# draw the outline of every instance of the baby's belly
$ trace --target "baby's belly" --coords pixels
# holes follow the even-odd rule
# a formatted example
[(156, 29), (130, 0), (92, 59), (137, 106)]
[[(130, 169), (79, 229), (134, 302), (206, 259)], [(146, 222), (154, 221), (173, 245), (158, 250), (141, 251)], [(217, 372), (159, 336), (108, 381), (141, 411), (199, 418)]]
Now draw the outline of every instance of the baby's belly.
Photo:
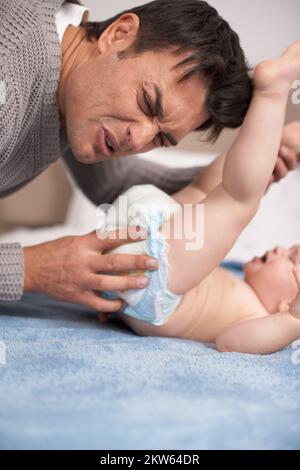
[(174, 312), (169, 318), (166, 324), (160, 326), (156, 326), (140, 320), (137, 320), (124, 314), (119, 314), (120, 318), (132, 329), (138, 334), (142, 336), (157, 336), (172, 337), (188, 339), (194, 339), (200, 341), (206, 341), (207, 335), (201, 333), (202, 327), (201, 302), (199, 302), (198, 288), (196, 287), (184, 294), (180, 303)]
[(215, 342), (217, 335), (231, 324), (238, 321), (244, 320), (249, 313), (248, 308), (241, 308), (242, 305), (253, 305), (253, 309), (259, 310), (259, 305), (254, 304), (253, 293), (250, 296), (249, 288), (240, 280), (231, 274), (221, 269), (216, 269), (209, 277), (193, 289), (184, 294), (182, 300), (174, 312), (169, 318), (167, 323), (161, 326), (155, 326), (143, 321), (136, 320), (121, 313), (122, 320), (137, 333), (143, 336), (159, 336), (174, 337), (193, 340), (203, 342)]

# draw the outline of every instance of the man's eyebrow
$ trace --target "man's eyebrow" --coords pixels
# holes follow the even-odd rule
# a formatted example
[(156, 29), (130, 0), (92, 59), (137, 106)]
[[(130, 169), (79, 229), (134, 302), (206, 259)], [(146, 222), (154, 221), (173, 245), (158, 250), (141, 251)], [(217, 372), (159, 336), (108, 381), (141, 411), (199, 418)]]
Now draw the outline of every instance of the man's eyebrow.
[[(165, 117), (165, 112), (163, 107), (163, 103), (161, 90), (157, 84), (154, 84), (154, 87), (156, 96), (155, 111), (155, 115), (157, 115), (159, 119), (163, 121)], [(176, 140), (171, 134), (162, 132), (163, 135), (168, 139), (172, 146), (176, 146), (179, 144)]]

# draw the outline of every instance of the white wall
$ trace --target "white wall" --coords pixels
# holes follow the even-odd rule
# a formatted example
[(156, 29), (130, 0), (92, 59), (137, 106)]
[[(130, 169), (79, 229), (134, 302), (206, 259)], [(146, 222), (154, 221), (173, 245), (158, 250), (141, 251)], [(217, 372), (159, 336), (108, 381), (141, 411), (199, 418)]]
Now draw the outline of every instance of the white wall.
[[(251, 66), (255, 66), (260, 61), (280, 55), (288, 45), (300, 37), (300, 0), (208, 0), (230, 24), (240, 37), (241, 43)], [(141, 0), (115, 0), (110, 3), (100, 0), (83, 0), (81, 1), (91, 9), (91, 18), (95, 20), (106, 19), (122, 11), (148, 2)], [(225, 131), (215, 146), (200, 145), (203, 152), (221, 153), (231, 145), (236, 133)], [(199, 135), (189, 135), (178, 147), (192, 153), (199, 152)], [(300, 118), (299, 106), (293, 105), (290, 99), (287, 112), (287, 123)]]
[[(252, 66), (265, 59), (280, 55), (289, 44), (300, 38), (300, 0), (208, 0), (230, 24), (239, 35), (248, 60)], [(261, 209), (253, 221), (245, 231), (229, 256), (234, 259), (247, 260), (256, 254), (260, 254), (278, 244), (287, 246), (296, 243), (300, 243), (300, 168), (279, 184), (274, 185), (262, 202)], [(154, 151), (144, 157), (158, 162), (176, 166), (193, 164), (198, 165), (206, 161), (209, 153), (216, 154), (227, 150), (236, 133), (226, 131), (216, 145), (205, 147), (198, 142), (199, 138), (194, 135), (189, 137), (182, 142), (177, 153), (173, 150), (169, 152)], [(121, 11), (147, 2), (136, 0), (115, 0), (109, 4), (103, 1), (91, 0), (84, 0), (86, 5), (90, 6), (93, 10), (92, 15), (95, 19), (102, 19), (107, 18)], [(300, 106), (294, 106), (290, 103), (287, 120), (300, 119)]]
[[(208, 3), (215, 7), (224, 18), (229, 22), (232, 27), (240, 36), (242, 44), (250, 61), (254, 65), (261, 60), (280, 54), (289, 43), (299, 38), (300, 34), (299, 19), (300, 21), (300, 0), (209, 0)], [(92, 9), (92, 19), (105, 19), (119, 12), (148, 2), (141, 0), (114, 0), (109, 3), (103, 0), (81, 0), (84, 4)]]

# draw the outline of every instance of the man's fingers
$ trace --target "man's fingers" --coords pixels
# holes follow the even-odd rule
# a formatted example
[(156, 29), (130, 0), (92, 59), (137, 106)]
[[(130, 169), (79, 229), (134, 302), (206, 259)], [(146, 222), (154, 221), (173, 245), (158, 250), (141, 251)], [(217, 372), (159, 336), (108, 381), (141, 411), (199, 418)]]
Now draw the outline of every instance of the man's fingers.
[(279, 158), (276, 163), (276, 165), (273, 174), (275, 178), (276, 181), (278, 181), (286, 177), (289, 171), (284, 163), (282, 159)]
[(102, 251), (107, 250), (121, 246), (125, 244), (131, 243), (147, 239), (148, 235), (147, 231), (139, 227), (129, 227), (123, 228), (107, 232), (101, 232), (97, 233), (98, 244), (98, 248)]
[(298, 319), (300, 319), (300, 263), (299, 263), (294, 267), (293, 272), (297, 285), (298, 289), (298, 293), (293, 301), (290, 305), (289, 311), (292, 315)]
[(287, 149), (292, 149), (297, 155), (299, 160), (300, 152), (300, 121), (296, 121), (289, 123), (284, 129), (284, 130), (282, 138), (282, 146), (289, 148)]
[(100, 321), (100, 323), (105, 324), (108, 322), (109, 315), (111, 315), (111, 314), (109, 311), (108, 313), (102, 312), (98, 312), (98, 314), (97, 314)]
[(293, 171), (298, 165), (298, 157), (295, 151), (283, 145), (281, 146), (279, 154), (273, 174), (273, 178), (270, 183), (277, 182), (286, 177), (290, 171)]
[(269, 184), (266, 190), (266, 192), (268, 191), (270, 186), (275, 182), (275, 177), (273, 173), (270, 179)]
[[(158, 261), (154, 258), (144, 255), (115, 254), (106, 254), (104, 255), (100, 254), (94, 256), (91, 262), (91, 266), (94, 272), (109, 273), (114, 272), (114, 273), (131, 271), (150, 270), (154, 270), (158, 268)], [(151, 265), (147, 263), (154, 263)]]
[(123, 300), (108, 300), (104, 299), (97, 294), (91, 291), (92, 292), (86, 292), (80, 295), (76, 301), (80, 303), (95, 311), (110, 312), (116, 312), (120, 310), (123, 306)]
[(141, 275), (135, 276), (125, 275), (127, 276), (105, 275), (100, 274), (91, 275), (88, 281), (86, 288), (96, 291), (123, 291), (131, 289), (138, 289), (147, 287), (148, 283), (148, 279), (146, 276), (142, 276), (142, 271)]
[(295, 264), (295, 265), (293, 269), (293, 274), (295, 278), (295, 280), (297, 284), (298, 289), (298, 293), (293, 301), (290, 305), (289, 312), (294, 316), (299, 319), (300, 319), (300, 261), (296, 259)]
[(147, 239), (149, 233), (144, 228), (136, 227), (125, 228), (120, 228), (110, 231), (93, 231), (83, 237), (89, 240), (89, 247), (97, 251), (102, 251), (111, 249), (126, 243), (130, 243)]
[(299, 261), (293, 269), (293, 273), (299, 290), (300, 292), (300, 263)]
[(281, 158), (288, 169), (290, 171), (295, 170), (298, 165), (298, 157), (297, 153), (293, 150), (285, 146), (280, 147), (279, 157)]

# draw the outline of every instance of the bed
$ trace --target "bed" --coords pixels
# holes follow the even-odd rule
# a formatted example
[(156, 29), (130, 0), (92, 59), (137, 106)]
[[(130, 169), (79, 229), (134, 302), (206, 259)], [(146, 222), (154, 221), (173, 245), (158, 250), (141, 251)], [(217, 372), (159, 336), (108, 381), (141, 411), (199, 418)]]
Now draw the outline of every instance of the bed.
[[(0, 448), (5, 449), (224, 449), (300, 449), (300, 344), (275, 354), (263, 357), (238, 354), (219, 354), (213, 346), (175, 339), (138, 337), (116, 318), (112, 318), (107, 326), (101, 325), (93, 312), (77, 305), (60, 303), (40, 295), (25, 295), (19, 304), (0, 304)], [(300, 228), (299, 169), (269, 191), (263, 201), (260, 212), (244, 233), (229, 257), (237, 262), (227, 266), (241, 276), (240, 263), (279, 244), (287, 246), (300, 241)], [(0, 237), (1, 242), (21, 241), (22, 245), (38, 243), (69, 234), (87, 233), (95, 225), (95, 208), (75, 190), (65, 226), (35, 230), (21, 229)]]
[(19, 304), (0, 303), (0, 409), (0, 449), (153, 449), (157, 450), (210, 449), (300, 449), (300, 353), (290, 347), (281, 352), (266, 357), (237, 354), (220, 354), (210, 345), (175, 339), (138, 337), (114, 316), (106, 326), (99, 323), (94, 312), (80, 306), (57, 302), (41, 295), (27, 294)]

